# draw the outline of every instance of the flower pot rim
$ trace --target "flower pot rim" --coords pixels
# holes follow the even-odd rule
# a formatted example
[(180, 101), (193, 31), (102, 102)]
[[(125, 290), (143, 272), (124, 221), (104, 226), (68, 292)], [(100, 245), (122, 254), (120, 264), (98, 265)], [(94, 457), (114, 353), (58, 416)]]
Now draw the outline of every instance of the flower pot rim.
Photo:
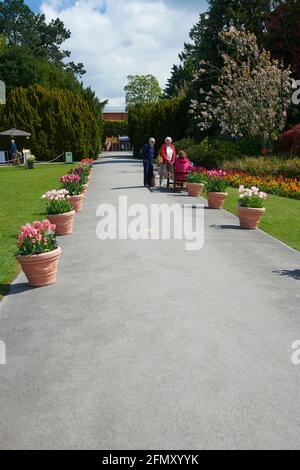
[(207, 191), (208, 194), (215, 194), (224, 196), (228, 196), (228, 192), (221, 192), (211, 191)]
[(17, 261), (19, 259), (33, 259), (47, 257), (50, 255), (54, 254), (59, 256), (61, 253), (61, 249), (59, 246), (53, 250), (46, 252), (36, 254), (26, 255), (17, 255), (16, 257)]
[(266, 208), (265, 210), (265, 207), (259, 208), (250, 207), (246, 207), (238, 205), (238, 209), (241, 210), (239, 209), (245, 210), (243, 209), (254, 211), (258, 211), (265, 212)]
[(191, 185), (205, 186), (204, 183), (200, 183), (190, 182), (185, 183), (188, 185), (188, 184)]
[(78, 194), (80, 195), (70, 195), (70, 198), (68, 199), (73, 198), (82, 198), (83, 197), (83, 193)]
[(71, 210), (71, 211), (63, 213), (51, 214), (47, 214), (47, 218), (50, 217), (61, 217), (69, 215), (75, 215), (76, 211), (75, 210)]

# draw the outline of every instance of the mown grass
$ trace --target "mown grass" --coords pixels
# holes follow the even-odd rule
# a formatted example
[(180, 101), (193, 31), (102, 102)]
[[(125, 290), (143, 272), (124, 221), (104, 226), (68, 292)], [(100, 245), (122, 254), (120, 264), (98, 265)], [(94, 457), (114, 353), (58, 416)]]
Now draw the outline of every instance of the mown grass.
[(25, 223), (45, 218), (44, 204), (40, 196), (46, 191), (55, 188), (59, 188), (59, 177), (68, 172), (72, 166), (67, 164), (46, 164), (44, 165), (38, 165), (32, 170), (28, 170), (23, 167), (4, 167), (0, 168), (0, 297), (7, 292), (9, 284), (19, 272), (19, 267), (14, 257), (16, 250), (16, 240), (21, 226)]
[[(300, 251), (300, 200), (291, 199), (268, 194), (268, 197), (264, 204), (266, 211), (260, 223), (260, 229), (277, 238), (299, 251)], [(223, 208), (237, 215), (237, 210), (238, 190), (229, 187), (228, 191), (229, 195)]]

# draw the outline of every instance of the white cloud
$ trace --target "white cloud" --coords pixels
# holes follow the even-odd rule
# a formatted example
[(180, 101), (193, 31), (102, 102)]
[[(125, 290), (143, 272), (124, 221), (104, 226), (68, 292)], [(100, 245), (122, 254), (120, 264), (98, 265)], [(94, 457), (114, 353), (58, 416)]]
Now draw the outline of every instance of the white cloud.
[(188, 40), (188, 33), (193, 24), (197, 21), (199, 12), (195, 6), (195, 2), (182, 2), (180, 7), (170, 0), (81, 0), (71, 3), (60, 0), (46, 0), (41, 6), (41, 10), (46, 16), (47, 21), (59, 16), (71, 33), (71, 37), (63, 46), (72, 52), (72, 60), (76, 62), (83, 62), (87, 72), (84, 78), (85, 85), (90, 85), (101, 99), (109, 99), (109, 105), (121, 105), (124, 101), (124, 94), (123, 90), (127, 75), (153, 73), (157, 78), (163, 88), (173, 64), (178, 62), (178, 53), (182, 50), (184, 41)]

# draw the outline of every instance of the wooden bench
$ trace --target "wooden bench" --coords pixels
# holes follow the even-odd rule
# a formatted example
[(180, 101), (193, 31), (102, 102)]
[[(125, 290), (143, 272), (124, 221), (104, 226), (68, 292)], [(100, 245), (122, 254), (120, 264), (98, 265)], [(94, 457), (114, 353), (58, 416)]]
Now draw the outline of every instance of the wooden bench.
[(180, 189), (184, 189), (184, 185), (186, 182), (186, 177), (188, 173), (189, 172), (176, 172), (174, 166), (173, 171), (174, 177), (173, 182), (169, 177), (167, 180), (167, 188), (169, 188), (171, 184), (172, 186), (173, 184), (173, 190), (175, 193), (176, 188), (176, 184), (180, 186)]

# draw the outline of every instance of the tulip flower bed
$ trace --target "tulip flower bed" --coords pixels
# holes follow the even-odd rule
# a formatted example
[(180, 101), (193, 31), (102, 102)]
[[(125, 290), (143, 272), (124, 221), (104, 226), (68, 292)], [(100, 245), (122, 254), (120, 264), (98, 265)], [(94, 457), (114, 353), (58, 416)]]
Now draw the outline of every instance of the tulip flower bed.
[(242, 185), (249, 187), (255, 186), (259, 187), (262, 191), (279, 196), (287, 197), (295, 199), (300, 199), (300, 182), (295, 179), (286, 178), (278, 176), (256, 176), (248, 175), (245, 173), (233, 171), (230, 171), (226, 173), (225, 178), (230, 186), (238, 188)]
[(206, 174), (210, 177), (218, 177), (223, 178), (227, 181), (229, 186), (238, 188), (242, 185), (246, 187), (259, 187), (264, 192), (275, 195), (285, 197), (296, 199), (300, 200), (300, 181), (296, 179), (279, 176), (266, 175), (264, 176), (254, 176), (240, 171), (230, 170), (207, 170), (200, 166), (196, 171)]

